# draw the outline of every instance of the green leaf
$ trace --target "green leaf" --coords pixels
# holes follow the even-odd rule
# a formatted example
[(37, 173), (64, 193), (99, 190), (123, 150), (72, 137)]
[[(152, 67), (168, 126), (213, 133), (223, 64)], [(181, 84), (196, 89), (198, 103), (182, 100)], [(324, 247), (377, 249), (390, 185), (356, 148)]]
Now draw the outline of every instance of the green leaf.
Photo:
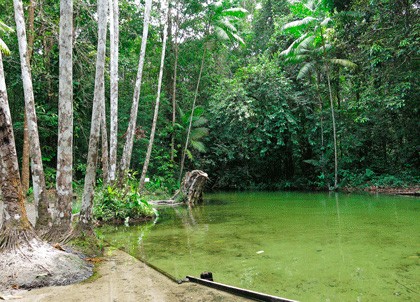
[(248, 12), (246, 9), (242, 8), (229, 8), (231, 9), (226, 9), (221, 12), (222, 17), (223, 16), (227, 16), (240, 18), (244, 18), (248, 13)]
[(322, 21), (320, 25), (323, 26), (329, 25), (328, 24), (329, 22), (333, 20), (332, 19), (328, 17)]
[(10, 53), (10, 50), (1, 38), (0, 39), (0, 50), (3, 54), (7, 56), (10, 55), (11, 51)]
[(196, 127), (202, 126), (208, 123), (208, 120), (207, 119), (203, 117), (199, 117), (198, 119), (193, 122), (193, 126)]
[(296, 48), (296, 46), (308, 36), (308, 33), (306, 33), (291, 43), (291, 45), (285, 50), (280, 53), (280, 55), (285, 56), (287, 56), (291, 54), (294, 48)]
[(354, 63), (349, 60), (343, 59), (330, 59), (330, 61), (331, 63), (340, 65), (344, 67), (353, 68), (353, 69), (357, 67), (357, 64)]
[(205, 152), (206, 150), (206, 149), (203, 143), (198, 141), (195, 141), (191, 140), (190, 144), (192, 148), (200, 152)]
[(310, 23), (317, 20), (318, 19), (308, 16), (303, 19), (290, 22), (286, 24), (282, 27), (282, 30), (284, 30), (299, 27)]
[(14, 29), (8, 26), (3, 22), (0, 19), (0, 32), (5, 32), (5, 33), (9, 32), (10, 33), (14, 32)]
[(297, 79), (301, 79), (307, 75), (308, 73), (309, 72), (313, 70), (315, 66), (315, 62), (308, 62), (301, 68), (297, 76)]
[(245, 45), (245, 43), (243, 39), (238, 35), (234, 33), (232, 33), (232, 35), (235, 39), (237, 41), (242, 45)]
[(225, 30), (220, 27), (216, 27), (215, 32), (216, 35), (219, 39), (224, 40), (229, 40), (229, 37)]
[(195, 128), (191, 130), (191, 139), (193, 140), (197, 140), (202, 138), (208, 135), (209, 133), (209, 129), (204, 127), (199, 127), (201, 128)]
[(229, 20), (224, 18), (225, 19), (220, 20), (219, 24), (223, 26), (218, 26), (223, 28), (224, 26), (224, 29), (228, 29), (232, 32), (236, 32), (237, 30), (235, 26), (231, 23), (230, 22)]

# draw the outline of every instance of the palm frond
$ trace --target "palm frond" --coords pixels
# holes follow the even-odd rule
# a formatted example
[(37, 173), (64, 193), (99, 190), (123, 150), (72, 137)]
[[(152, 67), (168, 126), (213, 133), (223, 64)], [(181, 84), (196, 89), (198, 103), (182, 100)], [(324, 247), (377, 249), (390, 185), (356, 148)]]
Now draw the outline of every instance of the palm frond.
[(222, 17), (223, 16), (227, 16), (239, 18), (244, 18), (248, 13), (248, 11), (246, 9), (242, 8), (229, 8), (231, 9), (226, 9), (221, 12)]
[(193, 158), (193, 156), (190, 150), (187, 149), (186, 152), (186, 154), (191, 161)]
[(281, 56), (286, 56), (290, 55), (295, 47), (308, 36), (308, 33), (306, 33), (291, 43), (291, 45), (285, 50), (280, 53)]
[(297, 79), (301, 79), (305, 77), (308, 73), (314, 69), (315, 65), (315, 63), (313, 62), (308, 62), (301, 68), (297, 76)]
[(0, 32), (7, 32), (5, 33), (10, 32), (8, 33), (14, 32), (14, 29), (8, 26), (3, 22), (0, 19)]
[(344, 59), (340, 59), (334, 58), (335, 59), (330, 59), (330, 61), (331, 63), (340, 65), (344, 67), (352, 68), (353, 69), (357, 67), (357, 64), (354, 63), (349, 60)]
[(245, 43), (243, 39), (238, 35), (234, 33), (232, 33), (232, 35), (236, 41), (238, 41), (240, 44), (245, 45)]
[(301, 63), (306, 60), (308, 59), (308, 55), (304, 54), (299, 54), (297, 55), (291, 56), (287, 58), (286, 59), (285, 61), (289, 63), (295, 64), (297, 63)]
[(195, 127), (199, 127), (204, 125), (208, 123), (208, 120), (205, 118), (201, 116), (199, 118), (194, 121), (193, 122), (193, 126)]
[(199, 127), (201, 128), (195, 128), (191, 130), (191, 135), (190, 133), (191, 139), (192, 140), (197, 140), (202, 138), (208, 135), (209, 133), (209, 129), (204, 127)]
[(328, 17), (324, 19), (320, 24), (321, 26), (325, 26), (328, 25), (329, 22), (333, 20), (332, 19)]
[(206, 150), (206, 149), (203, 143), (199, 141), (197, 141), (191, 140), (190, 142), (190, 146), (197, 151), (201, 152), (205, 152)]
[(224, 18), (220, 20), (217, 25), (225, 30), (227, 29), (231, 32), (237, 32), (237, 30), (235, 26), (231, 23), (230, 22), (228, 19)]
[(289, 29), (302, 26), (310, 23), (316, 20), (317, 19), (309, 16), (299, 20), (293, 21), (286, 24), (282, 27), (282, 31), (283, 30)]
[(309, 35), (311, 36), (306, 37), (302, 42), (297, 45), (297, 49), (307, 50), (312, 43), (314, 42), (315, 38), (315, 36), (313, 35)]
[(10, 55), (11, 51), (10, 53), (10, 50), (2, 39), (0, 37), (0, 52), (7, 56)]

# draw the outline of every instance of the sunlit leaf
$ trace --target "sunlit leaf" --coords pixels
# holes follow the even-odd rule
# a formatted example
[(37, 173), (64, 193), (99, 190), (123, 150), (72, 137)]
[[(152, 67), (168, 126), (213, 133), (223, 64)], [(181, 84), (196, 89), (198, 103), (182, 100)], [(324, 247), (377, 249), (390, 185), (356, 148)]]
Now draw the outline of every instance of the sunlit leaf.
[(301, 79), (306, 76), (309, 72), (313, 70), (315, 66), (315, 63), (313, 62), (308, 62), (301, 68), (297, 76), (298, 79)]
[(224, 16), (229, 16), (234, 17), (241, 18), (245, 17), (248, 13), (248, 12), (246, 9), (242, 8), (229, 8), (231, 9), (227, 9), (223, 10), (221, 14)]
[(293, 21), (284, 25), (282, 28), (284, 30), (301, 26), (308, 24), (318, 19), (311, 17), (307, 16), (309, 17), (305, 17), (304, 19)]
[(357, 66), (358, 65), (348, 60), (344, 59), (338, 59), (334, 58), (336, 59), (331, 59), (330, 61), (335, 64), (342, 65), (340, 66), (351, 68), (356, 68)]
[(10, 55), (10, 50), (1, 38), (0, 40), (0, 50), (3, 54), (7, 56)]

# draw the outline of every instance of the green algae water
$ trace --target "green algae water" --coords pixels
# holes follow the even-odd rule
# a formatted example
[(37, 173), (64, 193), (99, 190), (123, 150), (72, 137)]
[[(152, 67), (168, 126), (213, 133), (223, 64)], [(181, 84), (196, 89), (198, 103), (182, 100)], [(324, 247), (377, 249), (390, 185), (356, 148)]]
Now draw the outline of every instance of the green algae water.
[(212, 271), (215, 281), (300, 301), (420, 301), (420, 199), (409, 197), (315, 193), (223, 193), (206, 195), (205, 204), (190, 210), (185, 207), (160, 209), (160, 216), (155, 223), (129, 227), (108, 227), (100, 230), (103, 237), (113, 245), (122, 248), (134, 256), (143, 259), (177, 278), (181, 279), (188, 275), (199, 276), (202, 271)]

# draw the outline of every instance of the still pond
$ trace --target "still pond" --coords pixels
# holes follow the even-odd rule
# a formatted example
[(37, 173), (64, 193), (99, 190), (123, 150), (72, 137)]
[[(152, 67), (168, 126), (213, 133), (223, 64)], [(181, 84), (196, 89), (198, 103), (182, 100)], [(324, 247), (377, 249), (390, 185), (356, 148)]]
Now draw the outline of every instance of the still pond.
[(420, 199), (412, 197), (316, 193), (269, 193), (265, 192), (247, 193), (206, 194), (205, 204), (192, 210), (182, 207), (160, 209), (160, 216), (155, 222), (137, 226), (105, 227), (99, 230), (100, 234), (114, 246), (121, 248), (139, 259), (143, 259), (178, 279), (183, 279), (186, 275), (199, 276), (201, 272), (212, 271), (215, 281), (300, 301), (420, 301)]

